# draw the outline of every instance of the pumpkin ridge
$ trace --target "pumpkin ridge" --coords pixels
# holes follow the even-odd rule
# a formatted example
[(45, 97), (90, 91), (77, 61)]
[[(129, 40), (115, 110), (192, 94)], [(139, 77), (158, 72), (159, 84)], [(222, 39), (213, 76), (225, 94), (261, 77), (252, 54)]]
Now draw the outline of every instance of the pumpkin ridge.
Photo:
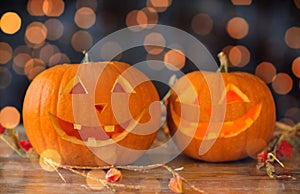
[[(73, 67), (65, 64), (58, 66), (61, 68), (57, 69), (57, 72), (54, 72), (58, 74), (58, 73), (62, 73), (62, 75), (58, 76), (61, 79), (58, 81), (56, 81), (60, 84), (55, 84), (59, 86), (58, 92), (57, 92), (55, 101), (53, 102), (57, 102), (55, 108), (56, 106), (55, 114), (57, 115), (59, 110), (58, 107), (60, 103), (60, 95), (62, 95), (61, 92), (62, 92), (64, 88), (62, 88), (62, 80), (66, 80), (65, 76), (69, 76), (68, 75), (69, 70), (71, 70), (76, 66), (74, 65)], [(65, 153), (63, 149), (64, 149), (64, 145), (61, 145), (65, 142), (61, 141), (61, 140), (59, 135), (56, 135), (56, 142), (58, 142), (58, 146), (56, 146), (56, 150), (57, 148), (60, 154), (66, 155), (63, 153)], [(66, 157), (64, 156), (63, 156), (61, 157)], [(61, 69), (63, 70), (58, 70)], [(61, 72), (62, 71), (64, 72)], [(76, 76), (76, 73), (75, 74)]]
[[(40, 96), (39, 101), (41, 101), (44, 95), (43, 96), (43, 91), (45, 87), (45, 86), (44, 84), (40, 84), (41, 88)], [(47, 143), (46, 142), (48, 141), (45, 141), (45, 138), (43, 134), (39, 135), (41, 136), (43, 144), (43, 147), (47, 147)], [(42, 121), (41, 117), (38, 118), (39, 122), (39, 127), (37, 128), (41, 129), (42, 127)], [(41, 115), (42, 111), (42, 107), (40, 105), (39, 107), (38, 111), (39, 109), (38, 115)]]

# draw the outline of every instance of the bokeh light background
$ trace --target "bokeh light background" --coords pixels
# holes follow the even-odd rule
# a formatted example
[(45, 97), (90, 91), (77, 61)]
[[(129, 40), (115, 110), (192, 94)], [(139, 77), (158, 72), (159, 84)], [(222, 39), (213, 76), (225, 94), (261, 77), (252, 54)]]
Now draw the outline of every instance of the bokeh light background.
[[(31, 80), (39, 73), (52, 66), (63, 63), (80, 63), (83, 57), (83, 51), (87, 51), (99, 40), (109, 34), (125, 27), (131, 27), (135, 31), (143, 30), (147, 24), (163, 24), (178, 28), (191, 34), (201, 41), (208, 49), (217, 61), (217, 54), (223, 50), (229, 58), (230, 66), (230, 71), (246, 71), (261, 77), (271, 89), (277, 106), (277, 119), (292, 124), (300, 121), (300, 106), (299, 102), (300, 90), (300, 0), (271, 1), (265, 0), (256, 1), (246, 0), (229, 0), (225, 1), (211, 0), (101, 0), (30, 0), (26, 1), (14, 0), (1, 0), (0, 11), (0, 110), (7, 106), (14, 106), (21, 112), (24, 95)], [(115, 58), (132, 64), (146, 60), (160, 60), (170, 63), (185, 72), (193, 71), (193, 67), (184, 56), (182, 48), (175, 42), (170, 44), (176, 45), (177, 50), (172, 50), (160, 47), (149, 47), (139, 48), (127, 51)], [(100, 56), (104, 60), (110, 57), (109, 49), (122, 49), (117, 42), (109, 42), (101, 48)], [(163, 34), (151, 33), (145, 37), (145, 42), (157, 43), (162, 46), (166, 44)], [(156, 71), (165, 68), (175, 73), (176, 68), (169, 66), (156, 66)], [(165, 91), (160, 91), (160, 96), (164, 95)], [(165, 86), (157, 89), (166, 90)], [(141, 25), (137, 28), (131, 26)]]

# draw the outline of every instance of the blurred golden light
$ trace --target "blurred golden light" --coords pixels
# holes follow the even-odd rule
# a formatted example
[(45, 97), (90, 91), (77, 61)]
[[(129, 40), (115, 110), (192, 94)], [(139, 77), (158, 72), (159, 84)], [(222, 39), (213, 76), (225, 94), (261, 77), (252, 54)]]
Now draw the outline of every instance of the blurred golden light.
[(294, 3), (297, 8), (300, 9), (300, 0), (294, 0)]
[[(235, 46), (229, 45), (225, 46), (222, 50), (222, 52), (224, 52), (226, 56), (229, 56), (230, 50)], [(233, 66), (232, 65), (229, 60), (229, 66)]]
[(264, 61), (265, 62), (262, 62), (256, 67), (255, 74), (259, 77), (266, 83), (271, 83), (273, 79), (276, 74), (276, 68), (272, 63)]
[(81, 52), (89, 50), (93, 44), (93, 39), (89, 32), (81, 30), (76, 32), (75, 32), (72, 37), (71, 42), (72, 46), (76, 51)]
[(86, 7), (82, 7), (77, 10), (75, 15), (74, 20), (77, 26), (84, 29), (87, 29), (94, 25), (96, 20), (96, 15), (92, 8)]
[(64, 1), (62, 0), (44, 0), (42, 8), (44, 13), (45, 13), (46, 16), (58, 17), (59, 16), (64, 12)]
[(299, 78), (300, 78), (300, 57), (297, 57), (297, 58), (293, 60), (292, 65), (292, 71), (295, 76)]
[(162, 34), (156, 32), (152, 32), (147, 35), (144, 40), (144, 47), (146, 51), (150, 54), (154, 55), (156, 54), (160, 54), (164, 49), (166, 44), (166, 40), (165, 39), (162, 35)]
[(147, 0), (147, 7), (152, 7), (158, 12), (163, 12), (171, 5), (172, 1), (173, 0)]
[(146, 14), (142, 11), (138, 10), (133, 10), (129, 12), (126, 17), (126, 25), (130, 30), (135, 31), (140, 31), (146, 27), (145, 25), (147, 24), (147, 19), (148, 19)]
[[(119, 43), (117, 42), (109, 41), (105, 43), (104, 44), (100, 50), (100, 55), (103, 60), (108, 61), (113, 60), (111, 59), (118, 60), (119, 60), (121, 56), (122, 50), (122, 49)], [(116, 56), (114, 55), (117, 53), (121, 53)]]
[(39, 22), (33, 22), (27, 26), (25, 34), (25, 37), (28, 42), (32, 44), (37, 44), (37, 45), (42, 43), (46, 40), (47, 34), (47, 29), (45, 25), (43, 23)]
[(293, 82), (290, 76), (286, 73), (278, 73), (274, 78), (272, 82), (272, 87), (277, 94), (285, 95), (291, 91), (293, 86)]
[(44, 151), (43, 151), (40, 156), (39, 161), (39, 165), (40, 163), (41, 168), (47, 171), (51, 172), (55, 171), (58, 167), (53, 165), (51, 165), (44, 160), (46, 159), (52, 161), (58, 164), (61, 164), (61, 156), (58, 152), (58, 151), (52, 149), (48, 149)]
[(13, 59), (13, 67), (16, 73), (17, 72), (19, 74), (24, 74), (24, 67), (27, 61), (28, 61), (32, 58), (31, 57), (29, 54), (25, 53), (20, 53), (16, 55), (15, 56)]
[(195, 15), (192, 20), (191, 25), (194, 32), (200, 35), (206, 35), (210, 33), (213, 27), (213, 21), (209, 15), (202, 13), (198, 13), (200, 14)]
[(141, 10), (140, 9), (137, 13), (136, 17), (136, 21), (137, 25), (141, 26), (142, 28), (146, 28), (146, 27), (148, 23), (148, 16), (147, 18), (146, 12), (145, 12)]
[(2, 109), (1, 108), (0, 117), (0, 123), (3, 127), (11, 129), (17, 127), (15, 126), (19, 125), (20, 119), (20, 114), (18, 110), (15, 107), (11, 106), (7, 106)]
[(156, 11), (156, 10), (151, 7), (146, 7), (141, 10), (133, 10), (128, 13), (126, 17), (126, 24), (129, 29), (133, 31), (139, 31), (146, 28), (150, 28), (154, 26), (148, 24), (157, 24), (158, 20), (158, 15)]
[(8, 69), (8, 68), (0, 66), (0, 78), (1, 76), (0, 83), (0, 89), (3, 89), (7, 87), (11, 82), (12, 77), (11, 73)]
[[(105, 179), (106, 174), (105, 171), (101, 170), (92, 170), (87, 173), (87, 175), (86, 182), (89, 188), (93, 189), (94, 190), (102, 190), (106, 187), (99, 181), (94, 179)], [(91, 178), (92, 177), (94, 178)]]
[(252, 0), (231, 0), (232, 4), (235, 5), (250, 5), (252, 2)]
[(50, 18), (52, 19), (49, 19), (44, 23), (47, 29), (47, 39), (50, 40), (55, 40), (59, 39), (63, 35), (64, 27), (60, 20), (54, 18)]
[(232, 38), (237, 39), (241, 39), (245, 37), (248, 33), (249, 29), (249, 26), (247, 22), (244, 18), (238, 17), (233, 17), (235, 18), (230, 19), (227, 24), (226, 28), (228, 33)]
[[(140, 11), (138, 12), (137, 19), (137, 23), (142, 25), (143, 24), (149, 25), (153, 24), (157, 24), (158, 22), (158, 14), (156, 10), (154, 8), (150, 7), (146, 7), (144, 8)], [(146, 18), (143, 17), (146, 16)]]
[(234, 46), (230, 49), (228, 57), (229, 57), (229, 62), (234, 66), (242, 67), (248, 64), (250, 60), (250, 51), (244, 46), (238, 45), (240, 46)]
[(27, 76), (29, 80), (31, 80), (35, 77), (41, 72), (44, 70), (45, 70), (46, 66), (44, 62), (40, 59), (36, 58), (32, 58), (30, 59), (26, 62), (26, 63), (24, 67), (24, 72), (26, 76)]
[(58, 47), (55, 45), (47, 44), (43, 46), (40, 50), (39, 54), (39, 58), (43, 60), (45, 63), (49, 63), (49, 61), (50, 57), (56, 53), (60, 52), (59, 51)]
[(48, 66), (53, 66), (59, 64), (70, 63), (70, 59), (69, 58), (66, 54), (62, 53), (58, 53), (60, 52), (56, 53), (50, 57), (48, 64)]
[(164, 62), (167, 68), (172, 71), (178, 71), (182, 68), (184, 67), (186, 59), (185, 56), (182, 51), (174, 49), (167, 51), (164, 56)]
[(3, 32), (7, 34), (13, 34), (17, 32), (21, 27), (21, 19), (17, 13), (13, 12), (7, 12), (3, 14), (0, 21), (0, 25)]
[(290, 28), (286, 31), (285, 36), (285, 41), (287, 45), (291, 48), (295, 49), (299, 49), (300, 47), (300, 27), (296, 27), (294, 26)]
[(92, 11), (96, 11), (97, 5), (97, 1), (95, 0), (77, 0), (76, 3), (76, 8), (79, 9), (82, 7), (88, 7), (92, 9), (94, 10)]
[(11, 60), (12, 56), (12, 49), (10, 45), (8, 43), (4, 42), (0, 42), (0, 64), (5, 64)]
[(28, 0), (27, 5), (27, 10), (31, 16), (42, 16), (44, 15), (43, 6), (44, 0)]

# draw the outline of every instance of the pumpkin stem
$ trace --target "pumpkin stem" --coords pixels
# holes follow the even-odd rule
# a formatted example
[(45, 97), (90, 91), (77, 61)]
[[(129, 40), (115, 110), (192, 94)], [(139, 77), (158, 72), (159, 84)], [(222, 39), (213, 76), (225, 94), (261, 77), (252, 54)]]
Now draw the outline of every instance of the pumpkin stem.
[(224, 52), (220, 52), (218, 55), (219, 60), (220, 62), (220, 66), (217, 71), (218, 72), (226, 72), (227, 74), (228, 70), (228, 59)]
[(81, 62), (81, 64), (82, 64), (86, 63), (91, 62), (89, 55), (89, 53), (87, 51), (83, 50), (82, 52), (84, 56), (84, 57)]

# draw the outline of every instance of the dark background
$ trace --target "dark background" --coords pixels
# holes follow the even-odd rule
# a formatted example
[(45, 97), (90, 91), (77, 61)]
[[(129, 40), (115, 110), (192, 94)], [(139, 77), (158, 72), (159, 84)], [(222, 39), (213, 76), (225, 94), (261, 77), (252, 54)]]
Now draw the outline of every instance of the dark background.
[[(271, 84), (268, 84), (273, 94), (277, 107), (277, 119), (295, 123), (300, 121), (299, 115), (300, 111), (299, 106), (299, 79), (293, 73), (291, 69), (292, 63), (294, 59), (300, 56), (300, 49), (289, 48), (284, 40), (286, 30), (292, 26), (296, 26), (300, 27), (300, 9), (297, 8), (294, 0), (276, 1), (268, 1), (266, 0), (254, 1), (248, 6), (241, 6), (233, 5), (231, 1), (203, 0), (189, 0), (185, 1), (173, 0), (171, 5), (163, 12), (158, 13), (159, 17), (158, 23), (175, 27), (183, 30), (193, 35), (203, 43), (217, 60), (217, 55), (222, 49), (228, 45), (243, 45), (247, 47), (251, 54), (250, 62), (245, 67), (232, 67), (229, 71), (245, 71), (255, 74), (255, 70), (258, 64), (263, 61), (267, 61), (272, 63), (276, 67), (277, 73), (285, 73), (289, 74), (293, 81), (293, 89), (288, 93), (283, 95), (275, 92)], [(98, 0), (96, 12), (97, 19), (95, 25), (85, 30), (92, 34), (94, 44), (103, 37), (117, 30), (127, 27), (125, 22), (127, 14), (134, 9), (143, 9), (146, 5), (146, 0), (108, 0), (110, 1)], [(19, 31), (11, 35), (3, 33), (0, 28), (0, 42), (4, 42), (9, 43), (13, 50), (21, 45), (25, 45), (24, 36), (26, 28), (31, 22), (36, 21), (43, 22), (50, 18), (47, 16), (31, 16), (27, 10), (27, 1), (13, 0), (1, 0), (0, 11), (0, 17), (5, 13), (9, 11), (16, 12), (22, 19), (22, 25)], [(71, 63), (78, 63), (83, 59), (83, 54), (73, 49), (70, 42), (71, 41), (72, 33), (80, 29), (75, 23), (73, 19), (76, 11), (76, 1), (66, 0), (63, 14), (55, 18), (59, 19), (64, 25), (65, 32), (60, 39), (53, 41), (46, 40), (46, 42), (57, 46), (63, 53), (67, 55)], [(14, 106), (21, 111), (22, 107), (23, 98), (30, 81), (26, 75), (21, 75), (15, 72), (13, 68), (13, 57), (7, 64), (0, 64), (0, 68), (4, 68), (8, 69), (11, 75), (11, 82), (6, 88), (0, 88), (0, 109), (6, 106)], [(230, 37), (226, 30), (226, 25), (229, 19), (236, 16), (242, 17), (246, 19), (249, 25), (249, 31), (246, 37), (238, 40)], [(208, 35), (202, 36), (195, 33), (191, 26), (191, 22), (194, 16), (199, 13), (207, 13), (213, 20), (213, 29)], [(125, 61), (132, 64), (138, 61), (146, 60), (146, 50), (136, 50), (137, 53), (131, 52), (124, 54), (120, 60)], [(0, 82), (4, 82), (3, 71), (0, 71)], [(189, 72), (189, 66), (186, 66), (184, 71)], [(160, 91), (161, 95), (166, 91)]]

